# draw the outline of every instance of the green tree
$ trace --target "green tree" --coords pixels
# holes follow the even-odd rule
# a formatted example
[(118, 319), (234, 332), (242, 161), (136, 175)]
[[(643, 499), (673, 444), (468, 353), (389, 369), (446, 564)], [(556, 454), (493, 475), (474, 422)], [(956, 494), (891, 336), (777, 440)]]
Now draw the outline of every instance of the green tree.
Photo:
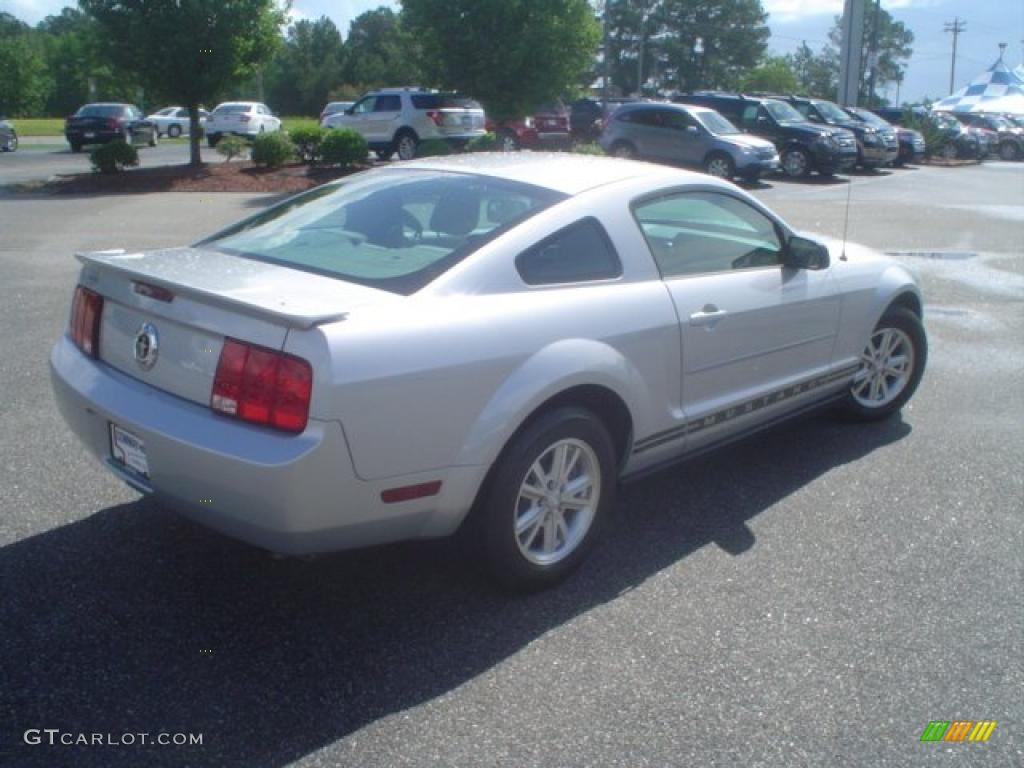
[(343, 77), (345, 83), (359, 86), (359, 90), (385, 86), (401, 86), (421, 84), (422, 73), (417, 64), (418, 48), (417, 39), (407, 30), (402, 14), (397, 14), (391, 9), (383, 7), (361, 14), (352, 21), (345, 41), (346, 55)]
[(110, 56), (122, 69), (135, 73), (148, 92), (189, 107), (191, 115), (191, 165), (200, 165), (198, 106), (203, 103), (212, 103), (236, 80), (250, 76), (269, 61), (281, 40), (280, 29), (284, 22), (286, 10), (272, 0), (78, 0), (83, 10), (97, 20), (110, 42)]
[(0, 111), (0, 115), (11, 116), (29, 116), (42, 114), (46, 98), (53, 85), (48, 73), (41, 43), (36, 35), (30, 31), (15, 32), (0, 38)]
[(73, 112), (84, 103), (90, 100), (121, 101), (134, 101), (139, 89), (137, 78), (111, 63), (107, 50), (109, 46), (97, 22), (77, 9), (64, 8), (60, 14), (47, 17), (35, 27), (43, 39), (47, 69), (53, 80), (54, 85), (46, 101), (45, 113), (49, 115), (65, 115)]
[[(612, 84), (625, 93), (646, 92), (656, 94), (679, 90), (714, 87), (738, 88), (743, 75), (757, 64), (765, 54), (769, 32), (761, 0), (642, 0), (638, 3), (630, 0), (608, 0), (606, 6), (609, 34), (609, 56)], [(642, 69), (638, 59), (641, 49), (644, 56)], [(643, 77), (643, 88), (638, 87), (637, 76)]]
[[(902, 78), (913, 51), (914, 34), (901, 22), (894, 20), (889, 11), (871, 6), (865, 12), (860, 74), (859, 103), (866, 104), (879, 103), (878, 90), (884, 90), (887, 84)], [(841, 45), (841, 18), (836, 16), (834, 25), (830, 33), (830, 41), (837, 51)], [(874, 69), (874, 81), (875, 93), (870, 93), (872, 52), (877, 20), (877, 63)], [(835, 61), (838, 81), (838, 54)]]
[(777, 56), (769, 58), (743, 76), (740, 87), (744, 91), (764, 91), (783, 94), (795, 93), (799, 88), (797, 79), (786, 58)]
[(283, 114), (317, 114), (328, 98), (329, 91), (342, 82), (342, 69), (345, 53), (340, 32), (330, 18), (322, 17), (318, 21), (300, 20), (290, 27), (284, 43), (268, 67), (264, 77), (268, 99)]
[(835, 99), (837, 95), (839, 70), (839, 57), (838, 50), (827, 44), (816, 54), (804, 41), (795, 53), (785, 55), (785, 59), (796, 78), (800, 92), (820, 98)]
[(403, 20), (422, 43), (424, 68), (428, 76), (444, 87), (454, 89), (482, 100), (492, 116), (500, 120), (528, 114), (537, 107), (562, 95), (574, 86), (591, 65), (601, 37), (601, 31), (587, 0), (403, 0)]

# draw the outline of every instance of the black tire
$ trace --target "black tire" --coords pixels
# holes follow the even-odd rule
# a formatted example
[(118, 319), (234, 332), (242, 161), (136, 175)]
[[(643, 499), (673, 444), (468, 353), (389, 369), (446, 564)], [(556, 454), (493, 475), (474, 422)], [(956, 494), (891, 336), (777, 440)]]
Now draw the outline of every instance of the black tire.
[(71, 152), (76, 153), (80, 153), (82, 150), (82, 144), (75, 142), (69, 142), (70, 146)]
[(713, 152), (706, 157), (703, 164), (705, 173), (714, 177), (727, 180), (731, 180), (735, 174), (735, 164), (731, 158), (727, 154), (720, 152)]
[(134, 136), (131, 130), (126, 128), (122, 132), (121, 138), (126, 144), (131, 145), (133, 144)]
[(498, 137), (500, 150), (506, 152), (513, 152), (521, 150), (520, 144), (514, 133), (506, 130), (499, 133)]
[(221, 134), (218, 133), (208, 134), (207, 138), (208, 146), (212, 148), (217, 146), (221, 138)]
[(808, 152), (800, 148), (790, 148), (783, 151), (781, 158), (781, 167), (786, 176), (793, 178), (805, 178), (810, 174), (812, 166), (811, 158)]
[(415, 158), (419, 141), (415, 133), (407, 129), (403, 129), (396, 134), (394, 141), (395, 152), (397, 152), (400, 160), (410, 160)]
[(167, 134), (168, 138), (178, 138), (182, 133), (182, 127), (176, 124), (173, 124), (168, 127)]
[[(473, 537), (493, 578), (504, 587), (517, 591), (532, 591), (551, 586), (562, 580), (584, 560), (611, 514), (616, 488), (616, 465), (613, 441), (603, 423), (587, 409), (564, 407), (543, 413), (525, 426), (507, 445), (498, 459), (483, 493), (473, 513)], [(533, 473), (533, 466), (544, 459), (560, 443), (578, 451), (570, 470), (583, 472), (586, 467), (596, 473), (596, 504), (588, 505), (588, 510), (565, 511), (559, 502), (556, 515), (564, 523), (560, 531), (553, 522), (549, 528), (543, 521), (556, 517), (542, 511), (559, 494), (553, 489), (553, 495), (522, 511), (522, 487), (532, 477), (539, 480)], [(544, 547), (549, 533), (556, 546), (560, 535), (565, 551), (559, 555), (557, 545), (550, 563), (536, 563), (522, 549), (532, 552), (531, 543)], [(529, 539), (523, 546), (515, 531), (516, 521), (534, 508), (541, 519), (521, 534)], [(562, 487), (574, 481), (568, 479)]]
[[(862, 363), (841, 406), (843, 415), (854, 421), (875, 421), (889, 417), (900, 410), (915, 392), (923, 375), (927, 360), (927, 339), (921, 319), (913, 312), (903, 307), (890, 307), (875, 327), (862, 355)], [(887, 366), (892, 357), (871, 363), (872, 351), (876, 342), (887, 331), (896, 331), (898, 343), (890, 352), (904, 352), (894, 357), (909, 357), (907, 375), (902, 387), (892, 399), (879, 400), (879, 404), (875, 405), (865, 401), (873, 398), (872, 379), (888, 379), (884, 371), (880, 377), (871, 373), (884, 361)], [(862, 390), (865, 386), (872, 390), (867, 393)], [(909, 350), (903, 349), (901, 345), (909, 345)]]
[(148, 143), (148, 147), (157, 147), (159, 142), (159, 132), (154, 128), (150, 136)]
[(999, 146), (998, 153), (1000, 158), (1005, 161), (1015, 161), (1020, 155), (1020, 148), (1014, 141), (1004, 141)]
[(635, 146), (628, 142), (624, 141), (618, 141), (613, 144), (609, 153), (613, 156), (628, 159), (634, 159), (638, 157), (638, 154)]
[(376, 157), (381, 161), (386, 161), (390, 159), (394, 153), (394, 148), (384, 149), (374, 150)]
[(16, 132), (12, 131), (12, 132), (6, 144), (2, 147), (3, 151), (8, 152), (14, 152), (17, 150), (19, 142)]

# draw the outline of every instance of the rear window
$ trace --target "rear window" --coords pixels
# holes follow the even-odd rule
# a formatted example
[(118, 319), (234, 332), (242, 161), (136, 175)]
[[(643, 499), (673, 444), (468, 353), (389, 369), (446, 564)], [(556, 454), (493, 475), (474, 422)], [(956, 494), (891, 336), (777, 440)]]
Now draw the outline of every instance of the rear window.
[(411, 97), (414, 107), (418, 109), (439, 109), (448, 108), (471, 109), (481, 109), (479, 103), (470, 98), (453, 93), (436, 93), (432, 94), (418, 94)]
[(237, 113), (246, 113), (250, 111), (252, 105), (244, 104), (224, 104), (219, 106), (214, 110), (214, 114)]
[(119, 117), (123, 115), (125, 111), (124, 106), (114, 105), (85, 105), (76, 112), (74, 116), (83, 117)]
[(504, 231), (562, 199), (565, 195), (531, 185), (469, 174), (414, 170), (381, 170), (358, 174), (316, 189), (239, 224), (201, 243), (228, 253), (284, 265), (402, 294), (412, 294)]

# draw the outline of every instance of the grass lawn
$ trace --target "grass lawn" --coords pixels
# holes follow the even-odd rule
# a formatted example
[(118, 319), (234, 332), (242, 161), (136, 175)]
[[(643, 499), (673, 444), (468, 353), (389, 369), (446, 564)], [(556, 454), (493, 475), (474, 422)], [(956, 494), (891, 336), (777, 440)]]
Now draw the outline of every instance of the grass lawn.
[(283, 130), (291, 131), (297, 128), (314, 128), (318, 126), (319, 122), (317, 118), (312, 118), (301, 116), (281, 116)]
[(10, 118), (19, 136), (27, 137), (36, 136), (63, 136), (64, 118)]

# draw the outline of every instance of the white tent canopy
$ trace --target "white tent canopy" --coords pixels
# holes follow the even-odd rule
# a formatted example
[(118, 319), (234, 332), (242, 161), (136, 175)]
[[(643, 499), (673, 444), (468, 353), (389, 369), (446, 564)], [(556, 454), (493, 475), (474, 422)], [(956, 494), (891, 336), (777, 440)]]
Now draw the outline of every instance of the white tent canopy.
[(993, 66), (972, 80), (969, 85), (946, 98), (933, 105), (932, 109), (939, 111), (1003, 113), (1024, 114), (1024, 80), (1006, 66), (1000, 58)]

